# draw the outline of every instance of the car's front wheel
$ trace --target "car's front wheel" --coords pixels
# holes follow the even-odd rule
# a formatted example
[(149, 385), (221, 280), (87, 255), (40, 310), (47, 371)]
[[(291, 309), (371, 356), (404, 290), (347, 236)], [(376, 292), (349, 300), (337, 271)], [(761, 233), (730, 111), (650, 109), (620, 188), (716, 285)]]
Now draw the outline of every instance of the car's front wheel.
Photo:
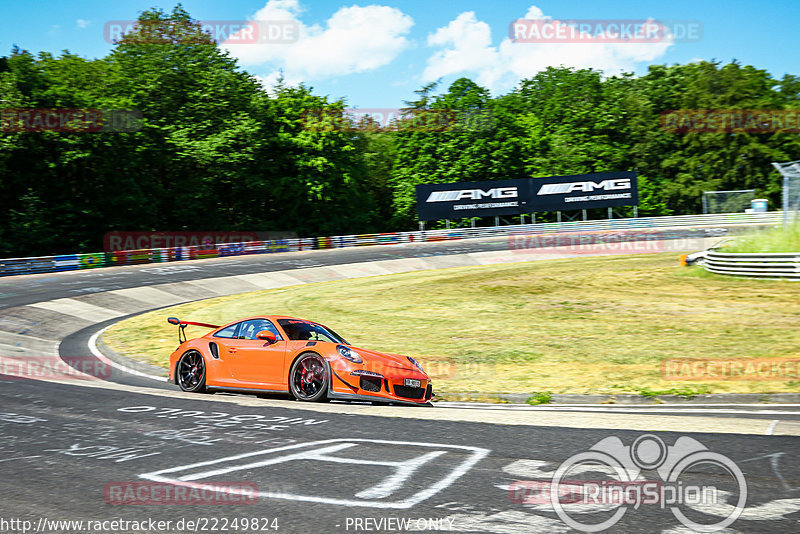
[(200, 393), (205, 391), (206, 375), (206, 366), (202, 355), (197, 350), (191, 350), (182, 355), (177, 365), (176, 372), (178, 385), (183, 391)]
[(305, 353), (296, 359), (291, 368), (289, 375), (289, 385), (292, 395), (297, 399), (301, 401), (316, 402), (326, 400), (328, 385), (330, 380), (325, 362), (321, 356), (315, 353)]

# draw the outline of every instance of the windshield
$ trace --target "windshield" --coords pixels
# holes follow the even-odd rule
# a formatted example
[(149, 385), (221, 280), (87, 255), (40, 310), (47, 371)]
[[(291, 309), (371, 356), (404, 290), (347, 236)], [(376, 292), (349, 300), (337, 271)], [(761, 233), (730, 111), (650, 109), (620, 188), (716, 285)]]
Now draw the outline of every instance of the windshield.
[(348, 344), (347, 341), (331, 330), (321, 325), (305, 321), (293, 319), (279, 319), (278, 322), (283, 329), (290, 340), (301, 340), (324, 341), (344, 344)]

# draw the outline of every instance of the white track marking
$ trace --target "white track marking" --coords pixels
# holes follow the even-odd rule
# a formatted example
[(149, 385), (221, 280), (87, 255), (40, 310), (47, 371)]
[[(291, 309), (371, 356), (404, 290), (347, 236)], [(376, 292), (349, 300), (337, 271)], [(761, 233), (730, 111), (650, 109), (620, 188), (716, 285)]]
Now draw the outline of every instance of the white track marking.
[(767, 435), (772, 435), (775, 428), (779, 420), (773, 420), (767, 429), (765, 433)]
[[(682, 404), (678, 405), (674, 404), (620, 404), (596, 403), (544, 404), (538, 405), (516, 404), (511, 403), (505, 404), (470, 402), (441, 401), (438, 405), (443, 406), (460, 407), (464, 406), (481, 407), (520, 407), (528, 409), (541, 409), (563, 407), (604, 407), (622, 409), (627, 407), (634, 408), (640, 407), (645, 408), (654, 408), (661, 407), (666, 408), (678, 406), (706, 407), (710, 408), (728, 406), (754, 406), (754, 403), (698, 403)], [(791, 407), (800, 408), (800, 403), (768, 403), (767, 405), (771, 407)]]
[(106, 331), (111, 325), (109, 325), (92, 335), (88, 342), (88, 347), (93, 356), (107, 365), (109, 365), (123, 372), (137, 376), (148, 378), (162, 382), (165, 382), (165, 377), (160, 377), (148, 374), (131, 368), (113, 361), (106, 357), (96, 346), (97, 340), (102, 333)]
[[(724, 408), (715, 408), (710, 405), (706, 409), (684, 406), (664, 406), (616, 405), (612, 406), (606, 405), (538, 405), (534, 406), (501, 404), (495, 405), (484, 404), (473, 406), (468, 404), (444, 403), (436, 405), (440, 407), (512, 411), (553, 411), (576, 412), (637, 413), (666, 414), (670, 413), (689, 414), (693, 413), (700, 414), (740, 414), (783, 415), (795, 413), (800, 416), (800, 411), (795, 412), (774, 410), (740, 410)], [(789, 404), (785, 405), (774, 405), (778, 407), (791, 407), (800, 408), (799, 404)], [(753, 406), (743, 404), (739, 406)], [(704, 405), (691, 405), (695, 407)]]
[[(404, 483), (421, 467), (426, 463), (439, 456), (446, 453), (446, 451), (434, 451), (403, 462), (394, 462), (393, 466), (397, 468), (394, 474), (386, 478), (379, 484), (373, 487), (357, 493), (356, 497), (365, 499), (372, 498), (383, 498), (390, 495), (400, 486)], [(349, 462), (361, 465), (362, 460), (353, 459)]]
[[(389, 477), (395, 483), (401, 483), (406, 480), (424, 464), (435, 458), (452, 451), (469, 453), (469, 457), (460, 462), (443, 478), (406, 498), (392, 501), (374, 500), (387, 496), (393, 492), (384, 481), (373, 488), (360, 492), (351, 499), (292, 494), (258, 493), (259, 497), (360, 507), (403, 509), (410, 508), (448, 487), (465, 474), (491, 451), (483, 448), (446, 444), (360, 439), (330, 439), (241, 454), (162, 470), (155, 472), (139, 474), (139, 478), (182, 486), (204, 488), (207, 484), (192, 481), (232, 472), (299, 460), (308, 461), (334, 461), (338, 463), (387, 465), (396, 469), (395, 475)], [(383, 444), (440, 449), (403, 462), (368, 461), (361, 458), (326, 456), (325, 452), (334, 452), (355, 447), (360, 444)], [(303, 450), (257, 462), (241, 463), (175, 477), (179, 473), (203, 467), (287, 451)], [(216, 491), (226, 491), (215, 484)], [(362, 495), (374, 499), (358, 498)]]
[[(793, 514), (800, 511), (800, 498), (786, 498), (773, 500), (765, 503), (746, 507), (737, 520), (742, 521), (775, 521), (785, 519), (786, 515)], [(735, 506), (724, 501), (716, 503), (706, 503), (694, 504), (686, 503), (686, 505), (699, 512), (720, 517), (729, 517), (735, 510)], [(719, 494), (724, 500), (726, 492), (720, 490)]]
[(572, 532), (572, 529), (559, 520), (526, 512), (514, 510), (508, 510), (496, 513), (482, 512), (475, 512), (457, 513), (444, 518), (452, 523), (452, 532), (475, 532), (497, 534), (529, 534), (533, 532), (545, 532), (552, 534)]
[(41, 456), (42, 455), (33, 455), (31, 456), (25, 456), (21, 457), (11, 458), (0, 459), (0, 462), (13, 461), (26, 459), (37, 458)]

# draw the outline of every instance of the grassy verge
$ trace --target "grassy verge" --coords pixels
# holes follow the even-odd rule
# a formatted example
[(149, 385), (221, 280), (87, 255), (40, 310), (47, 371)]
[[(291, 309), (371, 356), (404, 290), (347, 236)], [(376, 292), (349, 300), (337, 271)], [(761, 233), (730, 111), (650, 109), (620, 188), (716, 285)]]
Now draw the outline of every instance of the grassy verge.
[(749, 233), (731, 242), (725, 246), (725, 252), (746, 253), (766, 253), (789, 252), (800, 252), (800, 223), (796, 223), (785, 228), (781, 226)]
[[(737, 358), (800, 357), (800, 329), (796, 328), (800, 312), (800, 285), (787, 282), (699, 276), (694, 269), (681, 268), (672, 253), (626, 257), (585, 258), (430, 271), (339, 281), (211, 299), (141, 315), (113, 326), (103, 340), (119, 352), (163, 366), (176, 344), (176, 328), (166, 323), (168, 314), (202, 322), (223, 323), (245, 316), (270, 313), (293, 315), (327, 324), (356, 346), (410, 355), (423, 361), (440, 392), (577, 393), (638, 393), (680, 391), (686, 394), (713, 392), (769, 392), (800, 391), (800, 381), (730, 381), (681, 382), (662, 380), (660, 366), (663, 358)], [(188, 330), (189, 336), (202, 334), (206, 329)]]

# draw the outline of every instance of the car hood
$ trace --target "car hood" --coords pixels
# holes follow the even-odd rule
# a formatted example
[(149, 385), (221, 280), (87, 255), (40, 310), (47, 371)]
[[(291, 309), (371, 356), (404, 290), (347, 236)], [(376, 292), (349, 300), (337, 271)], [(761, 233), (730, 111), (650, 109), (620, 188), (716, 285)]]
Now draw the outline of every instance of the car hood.
[[(352, 349), (360, 354), (364, 360), (365, 369), (378, 372), (385, 374), (387, 369), (401, 371), (405, 371), (423, 374), (427, 379), (427, 374), (422, 372), (408, 360), (406, 356), (396, 354), (379, 352), (347, 345)], [(382, 367), (385, 371), (380, 371)]]

